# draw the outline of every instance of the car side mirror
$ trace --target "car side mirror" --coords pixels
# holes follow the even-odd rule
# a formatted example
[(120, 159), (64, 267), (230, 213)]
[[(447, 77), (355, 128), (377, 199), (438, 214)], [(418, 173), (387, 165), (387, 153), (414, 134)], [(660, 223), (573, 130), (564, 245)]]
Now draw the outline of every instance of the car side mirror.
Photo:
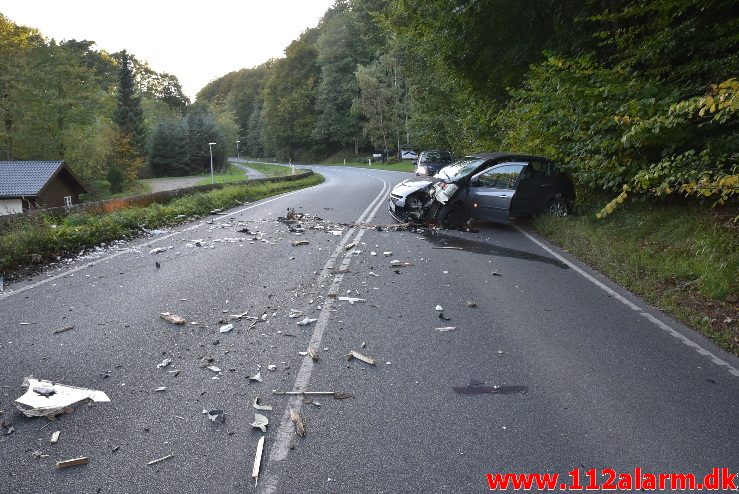
[(470, 181), (470, 185), (473, 186), (479, 186), (480, 184), (480, 178), (478, 177), (473, 177)]

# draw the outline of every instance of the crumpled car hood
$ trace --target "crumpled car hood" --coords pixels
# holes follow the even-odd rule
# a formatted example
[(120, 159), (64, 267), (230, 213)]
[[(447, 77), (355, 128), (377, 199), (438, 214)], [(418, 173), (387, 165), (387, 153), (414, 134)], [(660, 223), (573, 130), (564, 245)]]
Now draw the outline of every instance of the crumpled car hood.
[(407, 179), (395, 186), (392, 191), (393, 195), (402, 197), (406, 197), (411, 194), (443, 180), (435, 177), (418, 177), (416, 178)]

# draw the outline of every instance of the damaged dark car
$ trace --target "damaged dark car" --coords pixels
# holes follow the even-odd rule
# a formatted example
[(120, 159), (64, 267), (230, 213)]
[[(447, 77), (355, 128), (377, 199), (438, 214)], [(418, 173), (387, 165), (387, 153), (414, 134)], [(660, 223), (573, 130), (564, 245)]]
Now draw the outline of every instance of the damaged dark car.
[(434, 176), (408, 179), (395, 186), (390, 194), (389, 209), (392, 216), (399, 222), (434, 222), (442, 226), (460, 226), (471, 218), (507, 224), (512, 218), (532, 216), (543, 213), (566, 217), (574, 209), (575, 191), (571, 179), (563, 173), (547, 157), (495, 152), (469, 155), (444, 168)]

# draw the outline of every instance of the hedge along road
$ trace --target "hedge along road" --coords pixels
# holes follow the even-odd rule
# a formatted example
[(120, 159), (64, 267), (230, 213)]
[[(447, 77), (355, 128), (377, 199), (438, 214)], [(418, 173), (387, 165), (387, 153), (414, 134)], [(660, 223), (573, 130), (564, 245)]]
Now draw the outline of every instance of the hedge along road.
[[(605, 467), (705, 473), (713, 466), (736, 467), (738, 378), (730, 373), (737, 360), (545, 243), (539, 245), (515, 228), (481, 225), (478, 233), (444, 232), (436, 234), (343, 227), (339, 237), (320, 229), (294, 233), (275, 219), (291, 207), (338, 224), (371, 219), (373, 224), (391, 224), (384, 203), (389, 188), (407, 175), (363, 169), (314, 167), (328, 178), (324, 184), (229, 211), (238, 227), (220, 228), (230, 217), (212, 217), (213, 223), (179, 227), (178, 233), (0, 300), (1, 342), (3, 392), (0, 407), (16, 428), (0, 449), (9, 491), (194, 492), (480, 492), (487, 489), (484, 473), (523, 471), (567, 472), (575, 468)], [(49, 426), (42, 419), (27, 419), (12, 410), (24, 376), (29, 375), (107, 392), (112, 403), (78, 407)], [(259, 485), (255, 489), (250, 468), (260, 431), (251, 427), (254, 396), (274, 409), (263, 413), (270, 419)], [(353, 398), (314, 397), (313, 402), (271, 394), (273, 389), (291, 389), (296, 385), (310, 390), (351, 392)], [(219, 334), (219, 319), (246, 311), (268, 322), (237, 321), (233, 331)], [(88, 455), (90, 464), (56, 472), (53, 461)], [(291, 407), (304, 418), (307, 434), (297, 438), (288, 420)], [(173, 327), (158, 318), (166, 310), (199, 324)], [(707, 356), (655, 325), (642, 311), (694, 342)], [(287, 316), (293, 308), (318, 321), (303, 327)], [(353, 349), (377, 360), (375, 367), (345, 357)], [(224, 409), (225, 423), (211, 423), (202, 410)], [(312, 343), (320, 360), (299, 355)], [(209, 356), (221, 374), (199, 367)], [(61, 429), (60, 442), (50, 446), (46, 437)], [(329, 295), (365, 298), (352, 305)], [(484, 393), (496, 384), (515, 393)], [(248, 381), (260, 367), (264, 383)], [(389, 267), (392, 259), (413, 263), (404, 267)], [(174, 457), (149, 467), (146, 462), (170, 455)], [(173, 363), (160, 370), (156, 365), (169, 357)], [(71, 325), (75, 328), (55, 335), (53, 330)], [(173, 248), (152, 256), (150, 248)], [(51, 456), (34, 460), (35, 449)], [(582, 272), (612, 291), (603, 291)], [(438, 304), (449, 321), (439, 319)], [(236, 233), (246, 226), (253, 234)]]

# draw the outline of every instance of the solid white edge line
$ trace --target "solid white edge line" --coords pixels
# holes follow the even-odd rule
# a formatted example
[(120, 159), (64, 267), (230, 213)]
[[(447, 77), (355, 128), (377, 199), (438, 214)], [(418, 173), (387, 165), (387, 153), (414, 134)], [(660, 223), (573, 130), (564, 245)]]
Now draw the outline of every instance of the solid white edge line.
[[(0, 293), (0, 301), (64, 277), (82, 270), (113, 259), (125, 254), (135, 252), (129, 249), (123, 250), (67, 270), (63, 272), (25, 286)], [(328, 184), (331, 181), (327, 178), (324, 182), (313, 186), (293, 191), (275, 196), (266, 200), (255, 202), (246, 207), (230, 213), (218, 217), (221, 218), (226, 218), (256, 207), (311, 189), (315, 187)], [(179, 229), (166, 235), (160, 236), (138, 245), (137, 248), (147, 247), (161, 241), (172, 237), (198, 228), (206, 224), (203, 220), (195, 224), (183, 229)]]
[(516, 229), (530, 240), (539, 246), (582, 276), (633, 310), (636, 311), (659, 328), (665, 331), (674, 337), (679, 339), (687, 346), (692, 348), (701, 355), (709, 357), (711, 362), (719, 366), (727, 368), (728, 372), (734, 376), (739, 377), (739, 370), (679, 332), (670, 326), (661, 321), (653, 315), (645, 311), (577, 266), (557, 253), (549, 247), (517, 225), (513, 224)]
[[(293, 409), (299, 413), (302, 407), (302, 398), (299, 394), (289, 398), (274, 440), (270, 449), (268, 465), (286, 460), (293, 433), (289, 410)], [(347, 268), (353, 256), (353, 248), (346, 252), (345, 245), (358, 227), (352, 227), (339, 244), (325, 265), (318, 279), (319, 281), (326, 278), (335, 261), (343, 251), (344, 255), (339, 272), (335, 277), (327, 293), (338, 293), (338, 289), (344, 277), (341, 271)], [(319, 348), (330, 317), (330, 313), (335, 301), (332, 297), (326, 297), (324, 301), (308, 345)], [(360, 216), (356, 223), (358, 224), (364, 221), (370, 221), (380, 209), (390, 189), (389, 183), (382, 179), (370, 175), (366, 175), (383, 183), (383, 187), (380, 193)], [(293, 390), (305, 390), (309, 384), (314, 366), (312, 359), (306, 355), (296, 375)], [(259, 492), (266, 494), (273, 494), (276, 490), (280, 479), (279, 475), (267, 473), (263, 478), (262, 486)], [(353, 241), (358, 242), (367, 230), (360, 229)], [(367, 215), (371, 208), (371, 213)]]

